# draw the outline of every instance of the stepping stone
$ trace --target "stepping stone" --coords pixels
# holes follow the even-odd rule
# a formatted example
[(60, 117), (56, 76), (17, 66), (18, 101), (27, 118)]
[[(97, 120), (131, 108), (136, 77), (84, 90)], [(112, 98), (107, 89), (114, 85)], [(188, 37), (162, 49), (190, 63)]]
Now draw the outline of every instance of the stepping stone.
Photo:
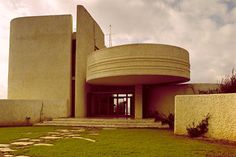
[(28, 132), (25, 134), (32, 134), (32, 132)]
[(10, 148), (0, 148), (0, 152), (9, 152), (16, 151)]
[(62, 136), (60, 137), (64, 136), (67, 136), (72, 134), (70, 133), (62, 133), (58, 135), (55, 136)]
[(32, 139), (29, 141), (34, 142), (40, 142), (42, 140), (38, 139)]
[(38, 144), (34, 144), (34, 146), (53, 146), (53, 144), (45, 143), (36, 143)]
[(81, 137), (71, 137), (75, 139), (80, 139), (85, 140), (90, 142), (94, 142), (95, 144), (96, 141), (92, 139)]
[(101, 128), (104, 130), (116, 130), (118, 128)]
[(56, 137), (60, 136), (60, 134), (58, 135), (49, 135), (52, 137)]
[(48, 132), (48, 134), (56, 134), (57, 135), (61, 133), (57, 132)]
[(39, 137), (42, 139), (48, 140), (52, 140), (61, 139), (63, 137), (55, 136), (47, 136), (43, 137)]
[(34, 144), (34, 142), (14, 142), (12, 143), (11, 144), (11, 145), (22, 146), (26, 146)]
[(17, 141), (29, 141), (31, 139), (29, 138), (24, 138), (20, 139), (15, 140)]
[(72, 138), (77, 139), (81, 139), (81, 136), (76, 136), (74, 137), (65, 137), (68, 138)]
[(8, 144), (0, 144), (0, 148), (5, 148), (11, 146)]
[(78, 134), (68, 134), (70, 135), (66, 135), (66, 137), (77, 137), (81, 135)]
[(14, 157), (14, 156), (9, 154), (5, 154), (4, 157)]
[(58, 129), (57, 131), (65, 133), (70, 132), (69, 130), (65, 129)]
[(80, 128), (71, 130), (69, 131), (73, 132), (83, 132), (87, 131), (83, 128)]
[(75, 130), (75, 131), (79, 132), (83, 132), (87, 131), (83, 128), (79, 129)]

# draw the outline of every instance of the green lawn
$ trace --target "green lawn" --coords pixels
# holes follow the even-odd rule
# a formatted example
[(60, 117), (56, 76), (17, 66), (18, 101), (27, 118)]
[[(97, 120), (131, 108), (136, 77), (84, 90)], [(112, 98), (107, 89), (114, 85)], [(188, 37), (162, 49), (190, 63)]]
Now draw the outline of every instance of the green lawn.
[[(88, 132), (93, 131), (91, 129), (80, 135), (82, 136), (97, 140), (95, 143), (83, 140), (77, 139), (63, 139), (55, 141), (54, 142), (55, 145), (51, 147), (43, 146), (32, 146), (26, 149), (20, 150), (15, 153), (20, 154), (28, 155), (34, 157), (186, 157), (236, 157), (236, 145), (228, 145), (203, 141), (195, 139), (191, 139), (186, 137), (175, 136), (171, 131), (154, 129), (126, 129), (104, 130), (98, 130), (99, 135), (95, 136), (87, 134)], [(55, 129), (51, 127), (30, 127), (26, 128), (0, 128), (0, 143), (10, 141), (15, 138), (30, 137), (38, 137), (43, 134), (47, 131), (51, 131)], [(32, 132), (30, 134), (26, 132)]]
[(25, 138), (37, 138), (47, 133), (48, 132), (55, 130), (57, 128), (51, 127), (7, 127), (1, 128), (0, 126), (0, 143), (8, 143), (16, 139)]

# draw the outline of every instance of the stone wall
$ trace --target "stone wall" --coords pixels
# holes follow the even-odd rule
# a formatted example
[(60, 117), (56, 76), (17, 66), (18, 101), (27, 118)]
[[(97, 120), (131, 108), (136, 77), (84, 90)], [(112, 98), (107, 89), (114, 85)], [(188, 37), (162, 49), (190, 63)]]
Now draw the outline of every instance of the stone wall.
[(235, 119), (236, 113), (236, 94), (213, 94), (209, 95), (192, 95), (180, 96), (176, 96), (175, 101), (175, 131), (174, 129), (175, 134), (183, 135), (187, 135), (186, 127), (193, 122), (197, 123), (201, 121), (208, 113), (210, 114), (209, 125), (209, 130), (206, 136), (211, 138), (229, 140), (236, 141), (236, 117)]
[(66, 100), (18, 100), (10, 99), (6, 100), (2, 99), (1, 101), (0, 99), (0, 126), (4, 126), (25, 125), (29, 125), (35, 123), (40, 122), (40, 120), (44, 120), (53, 118), (66, 117), (68, 116), (68, 106), (67, 108), (68, 101)]

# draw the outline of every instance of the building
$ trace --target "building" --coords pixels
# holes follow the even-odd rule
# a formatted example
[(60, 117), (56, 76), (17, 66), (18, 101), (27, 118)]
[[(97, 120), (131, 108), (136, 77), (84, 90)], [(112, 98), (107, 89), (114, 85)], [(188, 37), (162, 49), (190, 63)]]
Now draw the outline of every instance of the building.
[[(46, 105), (48, 101), (55, 105), (44, 109), (48, 113), (43, 117), (119, 117), (146, 118), (151, 116), (153, 112), (157, 111), (165, 114), (174, 113), (174, 96), (184, 94), (198, 94), (200, 90), (207, 90), (210, 88), (216, 88), (216, 85), (198, 84), (180, 84), (190, 80), (190, 72), (189, 53), (185, 49), (175, 46), (156, 44), (136, 44), (124, 45), (106, 48), (104, 42), (104, 34), (99, 26), (83, 6), (77, 6), (77, 23), (76, 32), (72, 32), (72, 19), (71, 15), (24, 17), (14, 19), (11, 21), (10, 44), (8, 96), (9, 100), (17, 100), (24, 104), (35, 100), (32, 104)], [(33, 107), (38, 113), (42, 109)], [(27, 107), (21, 107), (22, 113)], [(59, 102), (61, 99), (63, 103)]]

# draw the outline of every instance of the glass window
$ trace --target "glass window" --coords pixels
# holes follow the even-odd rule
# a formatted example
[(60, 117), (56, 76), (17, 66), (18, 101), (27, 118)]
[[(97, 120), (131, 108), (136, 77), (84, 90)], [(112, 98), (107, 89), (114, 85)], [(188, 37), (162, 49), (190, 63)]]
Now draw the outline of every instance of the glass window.
[(126, 97), (126, 94), (118, 94), (119, 97)]

